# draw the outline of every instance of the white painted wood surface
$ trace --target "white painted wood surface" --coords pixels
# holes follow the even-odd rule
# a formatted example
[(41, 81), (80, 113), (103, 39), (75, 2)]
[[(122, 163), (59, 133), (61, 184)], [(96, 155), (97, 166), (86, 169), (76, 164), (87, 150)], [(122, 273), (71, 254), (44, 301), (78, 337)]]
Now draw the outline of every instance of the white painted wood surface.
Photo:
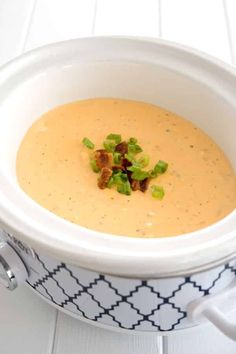
[[(233, 341), (227, 338), (214, 327), (208, 324), (206, 324), (198, 328), (178, 334), (175, 334), (169, 338), (165, 337), (163, 340), (163, 352), (166, 354), (236, 354), (236, 343)], [(236, 311), (232, 312), (228, 318), (236, 323)]]
[(227, 28), (229, 35), (230, 46), (232, 55), (232, 62), (235, 66), (236, 64), (236, 1), (234, 0), (225, 0), (224, 3), (226, 18)]
[(31, 290), (25, 286), (23, 286), (14, 292), (10, 292), (5, 289), (0, 288), (0, 354), (51, 354), (54, 342), (56, 315), (57, 317), (57, 311), (33, 294)]
[(134, 335), (113, 332), (98, 328), (81, 322), (78, 326), (78, 321), (62, 313), (60, 313), (58, 317), (54, 347), (54, 351), (53, 354), (104, 354), (162, 354), (162, 338), (155, 335)]
[[(236, 0), (0, 0), (0, 65), (25, 51), (48, 43), (92, 34), (103, 35), (137, 35), (159, 37), (189, 45), (214, 55), (230, 63), (236, 64)], [(8, 293), (5, 289), (0, 289), (0, 354), (7, 354), (111, 354), (163, 354), (236, 354), (236, 344), (223, 336), (210, 325), (194, 330), (163, 338), (155, 336), (143, 336), (114, 333), (85, 324), (58, 312), (28, 290), (24, 287), (13, 293)], [(236, 323), (236, 312), (230, 316)]]
[(136, 35), (145, 36), (158, 37), (160, 32), (159, 21), (160, 16), (159, 9), (159, 1), (155, 0), (97, 0), (97, 7), (94, 33), (98, 35)]
[(226, 61), (230, 61), (230, 52), (229, 43), (226, 24), (223, 4), (222, 0), (199, 0), (195, 1), (187, 0), (162, 0), (161, 10), (162, 12), (162, 36), (166, 39), (186, 44), (216, 56)]
[(14, 57), (22, 53), (26, 36), (28, 32), (34, 5), (34, 0), (23, 0), (19, 1), (7, 0), (1, 0), (0, 3), (0, 65), (3, 64)]
[(91, 35), (92, 31), (96, 7), (96, 0), (69, 0), (63, 1), (59, 0), (36, 0), (34, 11), (32, 15), (31, 24), (28, 35), (25, 49), (28, 50), (50, 43), (78, 37)]

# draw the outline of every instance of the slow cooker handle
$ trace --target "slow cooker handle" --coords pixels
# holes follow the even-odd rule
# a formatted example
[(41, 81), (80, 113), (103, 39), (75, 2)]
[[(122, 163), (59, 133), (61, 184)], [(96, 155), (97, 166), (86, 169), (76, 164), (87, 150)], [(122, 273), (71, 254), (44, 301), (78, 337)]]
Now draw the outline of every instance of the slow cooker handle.
[(2, 285), (6, 288), (10, 290), (16, 289), (18, 285), (25, 282), (28, 276), (26, 268), (22, 260), (16, 251), (5, 241), (0, 239), (0, 285)]
[(235, 304), (236, 296), (236, 280), (234, 280), (226, 289), (215, 295), (208, 295), (200, 299), (196, 300), (192, 302), (188, 305), (187, 311), (189, 318), (195, 322), (201, 322), (204, 320), (208, 320), (224, 334), (232, 340), (236, 341), (236, 322), (235, 324), (230, 321), (220, 308), (224, 310), (231, 304)]

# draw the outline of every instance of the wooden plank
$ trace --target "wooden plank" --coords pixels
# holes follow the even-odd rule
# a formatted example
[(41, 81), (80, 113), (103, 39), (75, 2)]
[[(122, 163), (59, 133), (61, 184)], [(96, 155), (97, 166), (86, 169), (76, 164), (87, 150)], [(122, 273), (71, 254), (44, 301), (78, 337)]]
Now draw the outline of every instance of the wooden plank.
[(228, 26), (228, 30), (230, 45), (232, 53), (232, 64), (236, 65), (236, 1), (234, 0), (224, 0), (225, 12), (227, 24)]
[(97, 10), (94, 33), (97, 35), (131, 35), (150, 36), (154, 37), (159, 36), (159, 4), (158, 0), (97, 0)]
[(224, 11), (222, 0), (200, 0), (196, 1), (192, 0), (163, 0), (161, 4), (162, 32), (163, 38), (173, 41), (178, 42), (194, 47), (224, 60), (230, 62), (231, 58), (230, 53), (230, 48), (227, 33), (227, 25), (225, 20)]
[(59, 313), (58, 317), (55, 340), (53, 353), (56, 354), (95, 354), (93, 353), (100, 354), (108, 353), (117, 354), (137, 354), (141, 353), (156, 354), (162, 354), (161, 348), (162, 338), (156, 335), (139, 335), (119, 333), (101, 329), (77, 320), (62, 313)]
[(51, 0), (41, 0), (37, 2), (32, 20), (29, 34), (27, 39), (26, 48), (27, 50), (50, 43), (78, 37), (90, 35), (92, 31), (93, 25), (95, 6), (95, 0)]
[[(167, 354), (217, 354), (235, 354), (236, 347), (236, 343), (228, 338), (216, 329), (213, 325), (209, 324), (202, 325), (204, 326), (194, 328), (193, 330), (189, 330), (185, 332), (180, 332), (175, 335), (164, 338), (164, 353)], [(228, 318), (236, 323), (236, 310)]]
[(35, 0), (23, 0), (19, 1), (5, 0), (1, 0), (0, 3), (0, 65), (3, 64), (17, 55), (21, 54), (24, 44), (24, 40), (27, 32), (31, 17), (34, 6)]
[(24, 354), (51, 354), (53, 342), (56, 316), (56, 310), (47, 304), (31, 291), (28, 287), (23, 286), (13, 292), (11, 292), (1, 287), (0, 290), (0, 352), (3, 354), (11, 354), (15, 353)]

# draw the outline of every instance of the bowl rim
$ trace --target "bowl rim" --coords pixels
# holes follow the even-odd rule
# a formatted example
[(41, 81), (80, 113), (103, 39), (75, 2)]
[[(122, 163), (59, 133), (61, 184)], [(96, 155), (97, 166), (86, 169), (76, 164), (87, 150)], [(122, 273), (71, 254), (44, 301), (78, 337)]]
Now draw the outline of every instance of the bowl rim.
[[(0, 190), (0, 223), (2, 227), (38, 251), (42, 251), (49, 255), (78, 266), (103, 273), (126, 277), (132, 277), (151, 278), (176, 276), (200, 272), (224, 263), (236, 256), (236, 209), (223, 219), (212, 225), (197, 231), (175, 237), (170, 237), (147, 239), (118, 236), (91, 230), (81, 226), (73, 224), (49, 212), (31, 199), (18, 186), (11, 183), (0, 167), (0, 184), (7, 187)], [(51, 54), (58, 55), (73, 47), (85, 44), (90, 46), (119, 44), (126, 43), (138, 46), (154, 46), (169, 53), (174, 53), (187, 62), (187, 58), (198, 61), (207, 70), (219, 72), (225, 81), (224, 77), (231, 78), (236, 85), (236, 72), (230, 65), (197, 50), (181, 45), (160, 39), (125, 36), (90, 36), (47, 45), (29, 52), (5, 65), (0, 71), (0, 91), (4, 88), (8, 80), (29, 66), (44, 60)], [(15, 192), (18, 198), (27, 205), (30, 214), (26, 214), (16, 206), (8, 195), (8, 189)], [(230, 223), (234, 226), (233, 231), (227, 232), (219, 237), (219, 231)], [(36, 220), (33, 215), (41, 216)]]

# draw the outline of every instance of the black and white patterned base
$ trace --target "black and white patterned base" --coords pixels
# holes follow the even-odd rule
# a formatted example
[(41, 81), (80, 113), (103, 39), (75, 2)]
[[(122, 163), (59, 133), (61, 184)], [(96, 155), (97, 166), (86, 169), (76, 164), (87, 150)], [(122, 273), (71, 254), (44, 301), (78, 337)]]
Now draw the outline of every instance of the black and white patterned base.
[(236, 260), (211, 270), (190, 276), (172, 278), (144, 280), (123, 278), (101, 274), (55, 260), (44, 255), (32, 252), (29, 248), (13, 237), (8, 234), (8, 240), (17, 250), (21, 255), (29, 271), (28, 284), (45, 298), (61, 308), (87, 319), (109, 326), (132, 330), (145, 331), (171, 331), (177, 329), (181, 329), (195, 325), (188, 320), (186, 309), (187, 305), (192, 301), (203, 296), (219, 292), (232, 282), (236, 273)]

